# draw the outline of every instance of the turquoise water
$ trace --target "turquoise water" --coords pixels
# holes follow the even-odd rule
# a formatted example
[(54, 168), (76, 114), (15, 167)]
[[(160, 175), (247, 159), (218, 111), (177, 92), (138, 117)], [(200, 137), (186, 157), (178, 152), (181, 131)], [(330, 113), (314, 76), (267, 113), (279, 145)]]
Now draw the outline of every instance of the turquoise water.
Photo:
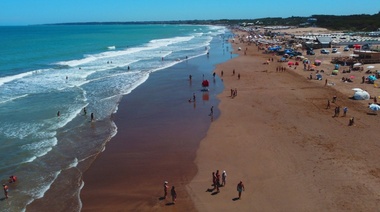
[[(0, 204), (0, 211), (23, 211), (27, 205), (44, 196), (45, 192), (51, 191), (53, 183), (62, 176), (71, 175), (79, 179), (83, 171), (95, 156), (104, 149), (105, 143), (117, 133), (117, 128), (110, 117), (117, 111), (119, 100), (148, 79), (150, 73), (162, 70), (183, 62), (206, 54), (212, 46), (212, 41), (216, 39), (223, 40), (227, 32), (226, 28), (214, 26), (168, 25), (83, 25), (53, 26), (34, 26), (0, 27), (0, 96), (0, 171), (2, 182), (6, 182), (9, 175), (17, 175), (20, 180), (15, 184), (10, 185), (10, 197), (5, 204)], [(66, 180), (54, 186), (54, 191), (71, 198), (78, 195), (83, 184)], [(75, 193), (68, 193), (65, 189), (74, 187)], [(91, 122), (90, 113), (94, 114), (95, 120)], [(83, 113), (86, 107), (87, 114)]]

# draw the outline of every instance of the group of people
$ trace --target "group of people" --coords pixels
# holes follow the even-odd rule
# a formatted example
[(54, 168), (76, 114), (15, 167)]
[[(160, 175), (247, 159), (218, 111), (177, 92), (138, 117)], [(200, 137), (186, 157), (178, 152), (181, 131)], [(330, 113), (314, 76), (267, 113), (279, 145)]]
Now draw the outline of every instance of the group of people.
[[(212, 172), (212, 180), (213, 190), (215, 190), (215, 188), (218, 193), (220, 192), (220, 187), (224, 187), (226, 184), (226, 180), (227, 176), (226, 171), (223, 171), (222, 175), (221, 176), (218, 169), (216, 172)], [(222, 178), (222, 182), (221, 180)]]
[[(90, 118), (91, 116), (91, 122), (95, 121), (94, 120), (94, 113), (91, 113)], [(87, 115), (87, 111), (85, 106), (83, 109), (84, 116), (85, 115)], [(59, 118), (61, 114), (59, 110), (57, 113), (57, 117)]]
[[(171, 193), (172, 199), (172, 203), (175, 204), (177, 196), (176, 189), (175, 191), (175, 186), (172, 186), (170, 193)], [(169, 190), (168, 182), (166, 181), (164, 181), (164, 199), (166, 199), (168, 194), (168, 188)]]
[[(9, 196), (8, 197), (9, 187), (7, 184), (3, 184), (3, 188), (5, 197), (7, 200)], [(9, 177), (9, 184), (14, 183), (17, 181), (17, 177), (14, 175), (13, 175)]]

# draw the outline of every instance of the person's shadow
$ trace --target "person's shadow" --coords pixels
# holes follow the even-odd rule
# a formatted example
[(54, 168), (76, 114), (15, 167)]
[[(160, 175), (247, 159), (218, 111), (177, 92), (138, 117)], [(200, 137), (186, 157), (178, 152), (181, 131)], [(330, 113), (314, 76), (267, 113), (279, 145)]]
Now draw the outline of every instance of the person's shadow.
[(165, 199), (165, 197), (159, 197), (160, 202), (161, 201)]
[(175, 205), (175, 203), (171, 202), (170, 203), (166, 203), (167, 206)]
[(239, 200), (239, 197), (236, 197), (231, 200), (235, 201)]

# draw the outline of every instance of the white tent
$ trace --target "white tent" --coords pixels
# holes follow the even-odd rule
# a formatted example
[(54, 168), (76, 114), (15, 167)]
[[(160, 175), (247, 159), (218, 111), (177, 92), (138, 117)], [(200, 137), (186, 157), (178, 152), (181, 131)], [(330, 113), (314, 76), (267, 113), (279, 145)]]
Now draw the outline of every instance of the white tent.
[(355, 92), (353, 96), (354, 99), (357, 100), (369, 100), (370, 98), (370, 96), (368, 92), (361, 89), (356, 88), (352, 89), (352, 90), (356, 91)]

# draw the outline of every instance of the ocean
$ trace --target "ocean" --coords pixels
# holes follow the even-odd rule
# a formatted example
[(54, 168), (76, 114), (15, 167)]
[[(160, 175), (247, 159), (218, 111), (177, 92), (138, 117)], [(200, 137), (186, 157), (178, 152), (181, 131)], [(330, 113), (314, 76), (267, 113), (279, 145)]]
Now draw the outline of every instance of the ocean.
[[(8, 26), (0, 27), (0, 144), (0, 175), (2, 183), (7, 183), (9, 176), (15, 175), (19, 178), (16, 183), (10, 184), (9, 199), (0, 203), (0, 211), (24, 211), (29, 204), (44, 197), (45, 193), (55, 191), (61, 198), (74, 199), (78, 202), (75, 209), (80, 210), (79, 194), (83, 184), (80, 177), (100, 152), (104, 151), (106, 144), (117, 132), (118, 128), (112, 120), (112, 116), (118, 111), (118, 104), (123, 96), (127, 95), (148, 79), (151, 73), (160, 71), (207, 54), (212, 48), (219, 48), (228, 51), (228, 44), (224, 41), (232, 35), (226, 27), (219, 26), (181, 25), (39, 25), (37, 26)], [(56, 183), (59, 178), (64, 179)], [(90, 113), (94, 116), (93, 122)]]

